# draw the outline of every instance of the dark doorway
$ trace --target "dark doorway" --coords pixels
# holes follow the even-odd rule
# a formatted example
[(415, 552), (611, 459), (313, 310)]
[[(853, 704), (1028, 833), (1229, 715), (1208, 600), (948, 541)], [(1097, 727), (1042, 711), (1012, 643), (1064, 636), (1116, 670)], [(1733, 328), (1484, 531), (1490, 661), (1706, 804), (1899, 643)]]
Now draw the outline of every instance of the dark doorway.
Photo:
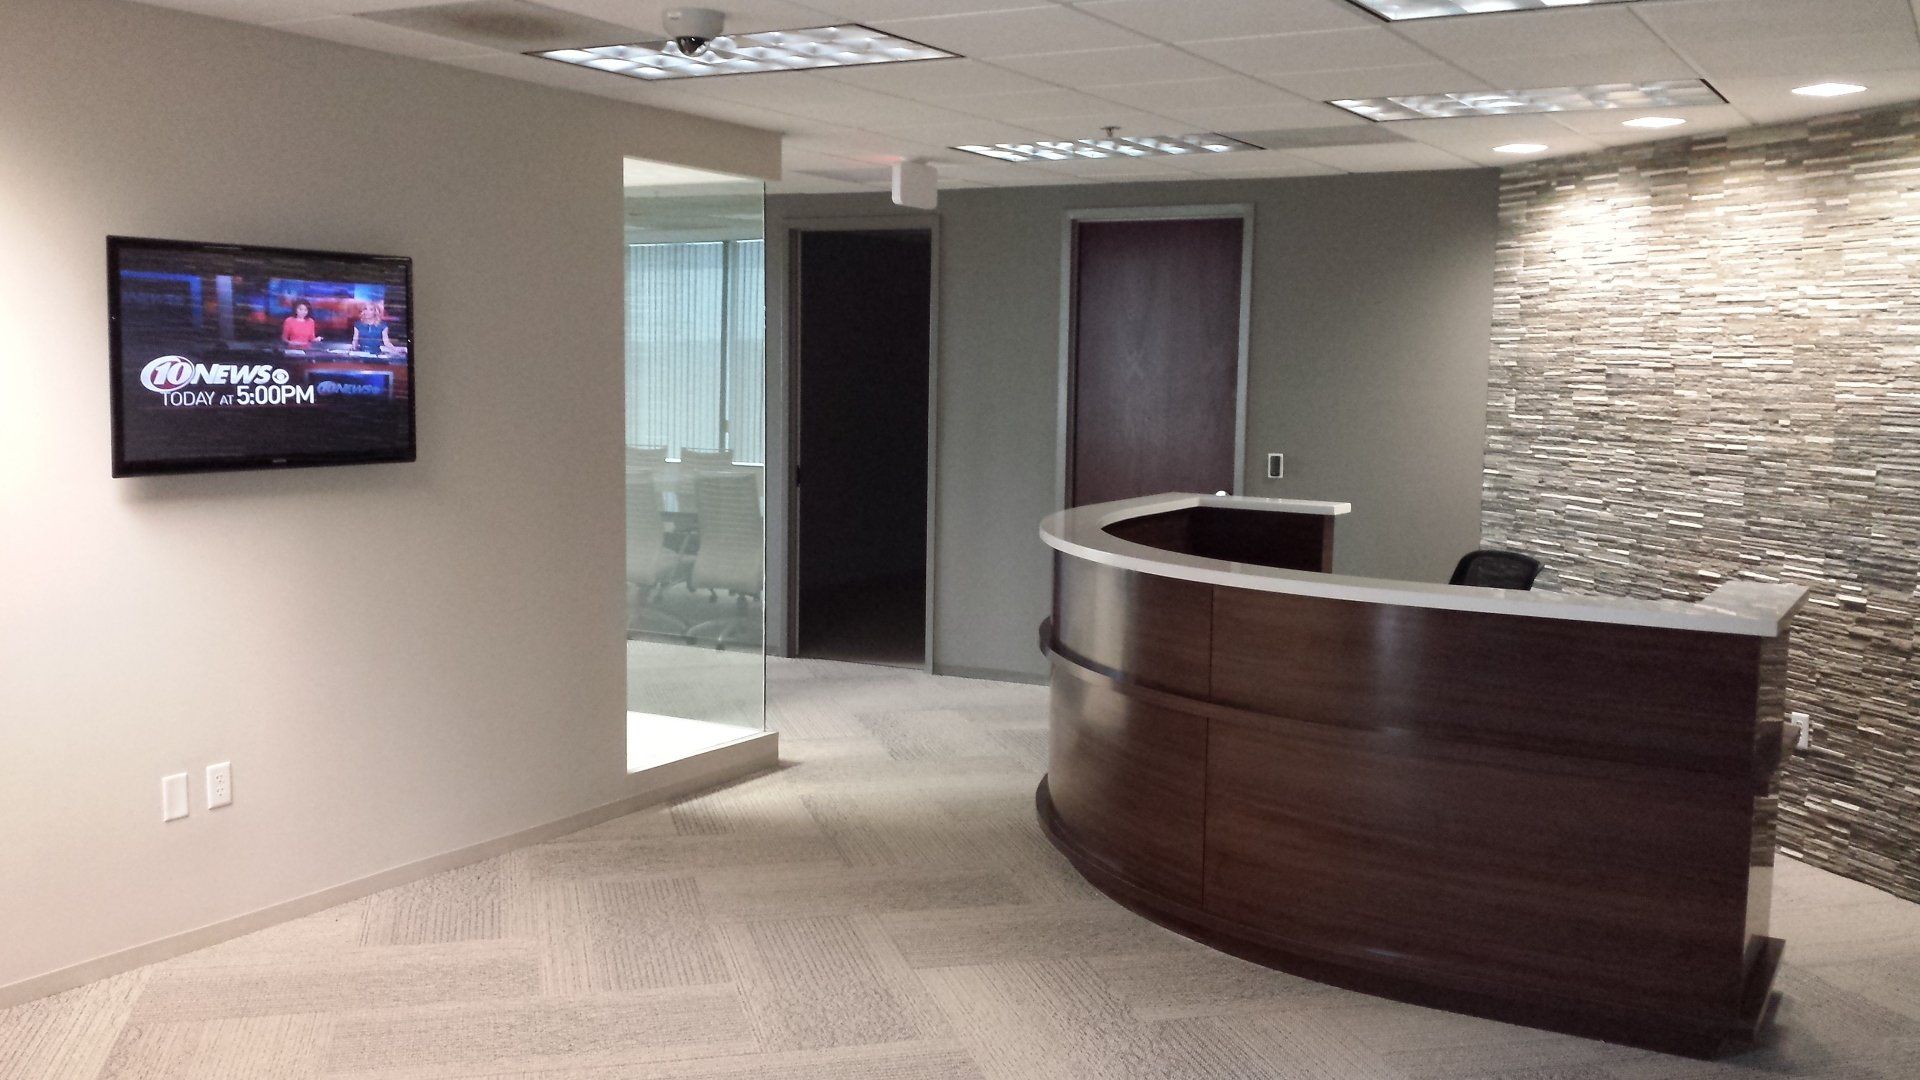
[(928, 228), (866, 231), (808, 230), (796, 231), (795, 334), (791, 355), (797, 369), (796, 449), (795, 652), (798, 656), (917, 667), (925, 663), (932, 238)]
[(1070, 395), (1066, 492), (1071, 506), (1170, 492), (1232, 491), (1236, 472), (1244, 219), (1232, 217), (1165, 220), (1081, 220), (1073, 228), (1073, 293), (1070, 314)]

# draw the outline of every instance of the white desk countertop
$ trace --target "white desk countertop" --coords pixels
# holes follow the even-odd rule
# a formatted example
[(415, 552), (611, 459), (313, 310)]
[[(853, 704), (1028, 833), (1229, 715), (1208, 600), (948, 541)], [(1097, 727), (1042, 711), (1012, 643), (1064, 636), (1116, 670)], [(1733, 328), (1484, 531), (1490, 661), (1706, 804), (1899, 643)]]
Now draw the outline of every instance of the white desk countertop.
[(1428, 608), (1769, 637), (1777, 636), (1808, 596), (1805, 587), (1748, 580), (1726, 581), (1699, 601), (1647, 600), (1534, 590), (1519, 591), (1286, 570), (1175, 553), (1122, 540), (1105, 530), (1120, 521), (1201, 506), (1316, 515), (1344, 515), (1352, 508), (1346, 503), (1195, 494), (1166, 494), (1085, 506), (1052, 513), (1041, 522), (1040, 537), (1053, 550), (1095, 563), (1143, 573), (1210, 584), (1313, 597)]

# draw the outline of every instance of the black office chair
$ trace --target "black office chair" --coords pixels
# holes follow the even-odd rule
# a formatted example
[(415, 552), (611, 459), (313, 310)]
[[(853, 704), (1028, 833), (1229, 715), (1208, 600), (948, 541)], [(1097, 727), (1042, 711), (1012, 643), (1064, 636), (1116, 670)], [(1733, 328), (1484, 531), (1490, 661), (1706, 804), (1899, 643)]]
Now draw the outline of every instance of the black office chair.
[(1483, 549), (1471, 552), (1460, 559), (1450, 579), (1450, 584), (1526, 591), (1530, 590), (1543, 565), (1536, 559), (1523, 553), (1500, 550)]

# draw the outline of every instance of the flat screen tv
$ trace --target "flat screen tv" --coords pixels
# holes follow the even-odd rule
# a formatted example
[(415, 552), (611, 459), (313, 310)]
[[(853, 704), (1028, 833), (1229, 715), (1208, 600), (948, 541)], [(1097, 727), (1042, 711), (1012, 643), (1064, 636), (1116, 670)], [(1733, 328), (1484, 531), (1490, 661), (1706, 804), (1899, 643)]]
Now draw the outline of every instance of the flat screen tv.
[(415, 461), (414, 306), (409, 258), (114, 237), (108, 241), (114, 475)]

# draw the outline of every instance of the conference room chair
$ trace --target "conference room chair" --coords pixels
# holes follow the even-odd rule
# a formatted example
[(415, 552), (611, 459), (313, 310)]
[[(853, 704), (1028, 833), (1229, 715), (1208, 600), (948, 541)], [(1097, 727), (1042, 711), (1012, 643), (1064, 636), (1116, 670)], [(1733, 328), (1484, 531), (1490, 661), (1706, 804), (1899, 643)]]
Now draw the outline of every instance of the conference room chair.
[(657, 468), (666, 464), (669, 448), (663, 444), (655, 445), (627, 445), (626, 450), (626, 463), (629, 468)]
[(729, 449), (701, 449), (688, 447), (681, 450), (680, 457), (680, 464), (685, 467), (704, 468), (731, 466), (733, 462), (733, 452)]
[(1523, 553), (1491, 549), (1481, 549), (1469, 553), (1460, 559), (1450, 579), (1449, 584), (1527, 591), (1531, 589), (1543, 565), (1536, 559)]
[(629, 475), (627, 482), (626, 558), (630, 630), (681, 636), (689, 629), (686, 622), (652, 605), (663, 589), (688, 577), (690, 560), (669, 546), (660, 493), (651, 472), (637, 472)]
[(699, 541), (689, 579), (689, 588), (708, 590), (710, 602), (717, 602), (722, 590), (735, 598), (735, 613), (697, 624), (687, 633), (691, 639), (703, 641), (711, 634), (716, 649), (737, 641), (758, 643), (760, 636), (759, 600), (763, 589), (764, 557), (764, 526), (757, 475), (740, 473), (708, 473), (695, 478)]

